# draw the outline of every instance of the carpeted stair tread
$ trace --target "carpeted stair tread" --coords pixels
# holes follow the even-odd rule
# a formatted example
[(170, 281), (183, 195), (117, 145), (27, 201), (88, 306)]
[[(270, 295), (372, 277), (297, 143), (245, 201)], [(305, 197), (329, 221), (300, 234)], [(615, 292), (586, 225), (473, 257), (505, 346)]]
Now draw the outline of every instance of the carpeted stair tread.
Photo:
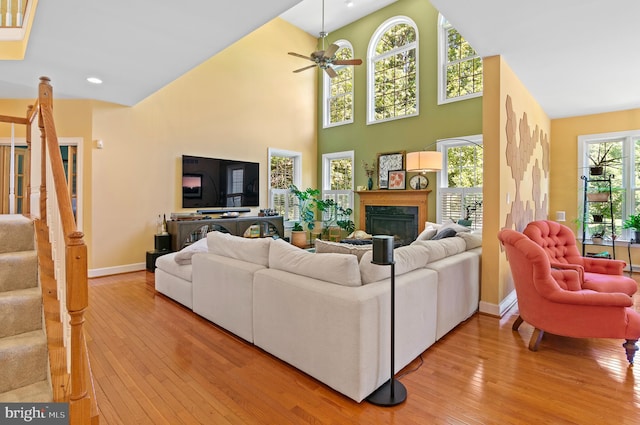
[(8, 337), (0, 338), (0, 393), (2, 393), (23, 387), (47, 379), (48, 360), (47, 355), (47, 344), (45, 335), (42, 330), (38, 330)]
[(34, 249), (30, 251), (21, 251), (0, 253), (0, 292), (34, 287), (38, 286), (37, 271), (38, 264), (37, 253)]
[(40, 287), (1, 292), (0, 293), (0, 322), (2, 325), (0, 328), (0, 338), (37, 330), (42, 328), (42, 297)]
[(28, 402), (53, 402), (53, 397), (50, 383), (46, 379), (32, 384), (9, 391), (0, 394), (0, 402), (3, 403)]
[(33, 221), (19, 214), (0, 214), (0, 253), (6, 252), (34, 250), (35, 246), (35, 234)]

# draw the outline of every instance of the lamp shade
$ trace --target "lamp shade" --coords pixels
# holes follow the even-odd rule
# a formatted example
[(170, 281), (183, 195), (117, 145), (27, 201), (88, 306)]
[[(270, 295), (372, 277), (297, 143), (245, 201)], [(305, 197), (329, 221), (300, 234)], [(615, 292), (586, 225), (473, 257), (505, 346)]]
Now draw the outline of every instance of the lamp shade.
[(406, 155), (406, 167), (407, 171), (418, 171), (422, 172), (431, 171), (438, 171), (442, 169), (442, 153), (437, 151), (421, 151), (417, 152), (411, 152)]

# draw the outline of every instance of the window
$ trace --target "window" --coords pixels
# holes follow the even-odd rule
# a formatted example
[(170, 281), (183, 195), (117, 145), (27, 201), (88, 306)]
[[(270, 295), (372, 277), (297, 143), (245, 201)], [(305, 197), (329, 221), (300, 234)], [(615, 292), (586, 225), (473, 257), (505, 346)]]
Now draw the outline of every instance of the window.
[(269, 149), (269, 208), (275, 209), (277, 213), (283, 216), (285, 223), (296, 220), (295, 199), (289, 189), (290, 185), (294, 184), (299, 187), (301, 183), (301, 172), (302, 154), (298, 152), (294, 152), (282, 150)]
[(418, 34), (416, 24), (407, 17), (395, 17), (382, 24), (373, 35), (368, 48), (368, 104), (367, 123), (369, 124), (418, 115)]
[(439, 62), (438, 72), (439, 98), (439, 104), (481, 96), (483, 89), (483, 67), (482, 60), (473, 48), (443, 16), (439, 14), (439, 30), (438, 34)]
[[(603, 163), (603, 179), (612, 174), (612, 197), (614, 230), (616, 235), (625, 239), (633, 238), (633, 230), (623, 229), (622, 224), (630, 214), (635, 214), (640, 208), (640, 130), (578, 136), (578, 165), (584, 175), (592, 179), (598, 179), (599, 177), (590, 176), (590, 167)], [(609, 203), (590, 203), (588, 215), (599, 214), (609, 218), (610, 214)], [(590, 233), (599, 230), (605, 230), (605, 238), (611, 238), (609, 225), (601, 226), (589, 224), (585, 230), (588, 238)], [(579, 187), (579, 207), (576, 217), (583, 218), (583, 187)], [(596, 181), (589, 186), (599, 186)]]
[(353, 208), (353, 173), (354, 151), (339, 152), (327, 154), (323, 154), (322, 169), (323, 182), (322, 187), (323, 199), (333, 199), (336, 203), (344, 208)]
[[(331, 78), (325, 73), (323, 73), (324, 101), (323, 105), (324, 127), (328, 127), (345, 124), (353, 122), (354, 104), (353, 92), (354, 74), (354, 65), (334, 65), (333, 68), (337, 73), (337, 77)], [(347, 41), (341, 40), (334, 43), (340, 47), (335, 56), (339, 60), (353, 59), (353, 48)]]
[(441, 222), (450, 219), (456, 222), (460, 219), (465, 219), (473, 221), (471, 227), (475, 229), (482, 228), (483, 212), (482, 204), (483, 168), (483, 156), (482, 139), (479, 135), (457, 139), (451, 139), (438, 142), (438, 151), (443, 152), (443, 168), (438, 174), (437, 221)]

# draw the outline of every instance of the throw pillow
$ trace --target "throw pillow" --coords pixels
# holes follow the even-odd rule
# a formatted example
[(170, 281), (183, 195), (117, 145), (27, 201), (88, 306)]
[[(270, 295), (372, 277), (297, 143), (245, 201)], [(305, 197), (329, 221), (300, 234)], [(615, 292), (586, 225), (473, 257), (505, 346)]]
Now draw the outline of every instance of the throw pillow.
[(469, 227), (463, 226), (453, 222), (454, 221), (449, 221), (445, 223), (443, 223), (443, 224), (439, 231), (441, 231), (446, 228), (450, 228), (455, 230), (457, 232), (455, 233), (462, 232), (470, 232), (471, 230)]
[(433, 240), (437, 240), (456, 236), (457, 232), (452, 228), (451, 228), (446, 227), (441, 230), (434, 236), (430, 239)]
[(203, 238), (182, 249), (183, 250), (178, 251), (174, 257), (175, 262), (181, 265), (186, 265), (191, 264), (193, 255), (198, 252), (208, 252), (207, 238)]
[(431, 227), (426, 227), (418, 236), (415, 240), (429, 240), (431, 239), (437, 234), (438, 230), (434, 227), (430, 226)]
[(359, 270), (357, 257), (353, 255), (336, 253), (315, 254), (299, 248), (280, 239), (272, 242), (269, 252), (269, 264), (270, 268), (284, 271), (344, 286), (361, 286), (360, 270)]
[(316, 239), (315, 242), (315, 252), (318, 254), (330, 253), (334, 253), (351, 254), (356, 256), (359, 261), (363, 254), (368, 251), (372, 250), (372, 245), (370, 243), (362, 246), (358, 245), (354, 245), (345, 243), (341, 243)]

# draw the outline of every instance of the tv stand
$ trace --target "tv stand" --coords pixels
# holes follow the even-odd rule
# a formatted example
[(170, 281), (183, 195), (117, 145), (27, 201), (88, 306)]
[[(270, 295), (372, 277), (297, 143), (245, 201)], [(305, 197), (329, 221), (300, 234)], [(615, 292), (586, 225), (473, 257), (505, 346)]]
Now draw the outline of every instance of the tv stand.
[[(241, 217), (221, 218), (212, 218), (193, 220), (171, 220), (167, 222), (167, 228), (168, 232), (171, 236), (171, 250), (178, 251), (187, 246), (206, 236), (207, 233), (215, 230), (239, 236), (251, 235), (247, 237), (284, 237), (284, 225), (282, 216), (239, 216)], [(251, 232), (251, 226), (255, 226), (254, 230), (259, 229), (259, 232)]]
[(198, 215), (199, 214), (219, 214), (229, 212), (233, 212), (244, 213), (249, 212), (252, 210), (248, 208), (220, 208), (218, 209), (203, 209), (197, 210)]

